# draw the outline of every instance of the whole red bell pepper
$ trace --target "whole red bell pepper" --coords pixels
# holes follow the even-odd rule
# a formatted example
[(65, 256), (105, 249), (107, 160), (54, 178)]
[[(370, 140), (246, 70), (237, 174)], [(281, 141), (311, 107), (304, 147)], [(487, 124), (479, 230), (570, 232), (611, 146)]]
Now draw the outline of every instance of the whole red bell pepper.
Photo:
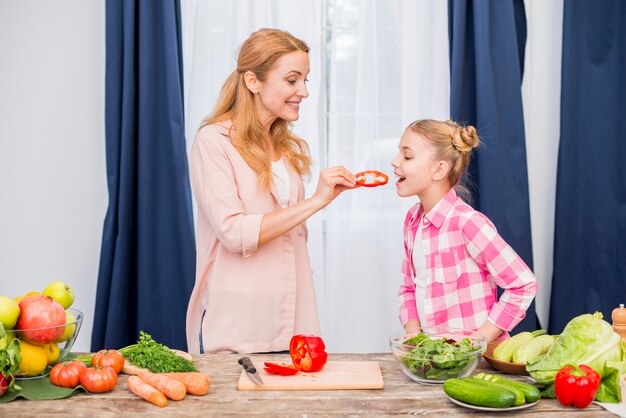
[(328, 355), (325, 350), (325, 345), (323, 341), (320, 337), (312, 335), (294, 335), (290, 342), (290, 353), (292, 360), (292, 362), (296, 369), (305, 372), (314, 372), (322, 370), (322, 369), (326, 363)]
[(599, 387), (601, 380), (599, 373), (587, 365), (582, 364), (578, 366), (572, 365), (566, 366), (559, 370), (555, 378), (555, 394), (560, 403), (565, 406), (575, 406), (581, 409), (589, 405), (593, 400)]

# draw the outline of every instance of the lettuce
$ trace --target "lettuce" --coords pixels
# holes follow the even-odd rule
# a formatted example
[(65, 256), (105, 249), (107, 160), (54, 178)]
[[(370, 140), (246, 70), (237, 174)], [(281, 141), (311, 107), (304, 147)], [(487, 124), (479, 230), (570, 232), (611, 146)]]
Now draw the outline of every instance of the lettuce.
[(529, 361), (526, 368), (532, 378), (540, 385), (547, 386), (553, 383), (557, 372), (563, 367), (569, 364), (586, 364), (595, 370), (604, 378), (612, 371), (605, 367), (608, 361), (621, 361), (621, 337), (614, 332), (610, 324), (603, 320), (600, 311), (593, 314), (583, 314), (572, 319), (568, 324), (547, 353)]
[(595, 400), (600, 402), (617, 403), (621, 403), (621, 395), (620, 378), (626, 371), (626, 361), (615, 362), (610, 360), (605, 366), (605, 370), (607, 374), (602, 380), (602, 381), (594, 399)]

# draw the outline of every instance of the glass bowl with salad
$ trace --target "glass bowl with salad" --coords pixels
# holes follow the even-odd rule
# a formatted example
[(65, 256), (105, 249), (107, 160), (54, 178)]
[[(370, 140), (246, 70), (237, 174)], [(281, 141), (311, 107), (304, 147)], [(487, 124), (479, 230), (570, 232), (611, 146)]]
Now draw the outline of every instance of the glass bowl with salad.
[(414, 381), (420, 383), (437, 384), (445, 382), (448, 378), (457, 378), (469, 376), (473, 371), (481, 358), (487, 343), (485, 337), (477, 336), (474, 332), (444, 328), (434, 328), (432, 329), (423, 329), (420, 334), (407, 339), (403, 330), (392, 334), (389, 340), (390, 348), (394, 358), (399, 364), (404, 373)]

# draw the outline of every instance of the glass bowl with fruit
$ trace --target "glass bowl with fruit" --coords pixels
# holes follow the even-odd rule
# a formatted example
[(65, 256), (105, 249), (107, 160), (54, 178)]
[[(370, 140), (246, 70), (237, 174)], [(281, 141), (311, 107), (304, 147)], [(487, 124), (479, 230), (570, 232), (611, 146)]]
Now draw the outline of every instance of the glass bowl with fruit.
[(53, 298), (43, 295), (33, 295), (21, 299), (18, 305), (20, 309), (18, 317), (14, 327), (6, 330), (8, 340), (15, 338), (19, 339), (21, 360), (16, 379), (32, 379), (47, 376), (53, 366), (67, 357), (79, 333), (83, 319), (83, 313), (75, 308), (65, 308)]
[(419, 383), (437, 384), (442, 383), (450, 378), (457, 378), (469, 376), (473, 371), (480, 360), (486, 348), (486, 339), (472, 332), (446, 328), (434, 328), (430, 329), (422, 329), (421, 333), (408, 339), (405, 335), (404, 330), (392, 334), (389, 340), (390, 348), (394, 358), (399, 364), (404, 373), (412, 380)]

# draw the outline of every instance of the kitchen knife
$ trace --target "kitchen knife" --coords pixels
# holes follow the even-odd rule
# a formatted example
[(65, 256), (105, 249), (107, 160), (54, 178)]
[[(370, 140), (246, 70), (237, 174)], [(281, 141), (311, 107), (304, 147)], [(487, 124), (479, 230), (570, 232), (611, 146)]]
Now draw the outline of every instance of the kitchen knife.
[(243, 368), (247, 374), (247, 375), (255, 384), (260, 385), (264, 385), (264, 383), (251, 361), (248, 357), (243, 357), (238, 360), (238, 362)]

